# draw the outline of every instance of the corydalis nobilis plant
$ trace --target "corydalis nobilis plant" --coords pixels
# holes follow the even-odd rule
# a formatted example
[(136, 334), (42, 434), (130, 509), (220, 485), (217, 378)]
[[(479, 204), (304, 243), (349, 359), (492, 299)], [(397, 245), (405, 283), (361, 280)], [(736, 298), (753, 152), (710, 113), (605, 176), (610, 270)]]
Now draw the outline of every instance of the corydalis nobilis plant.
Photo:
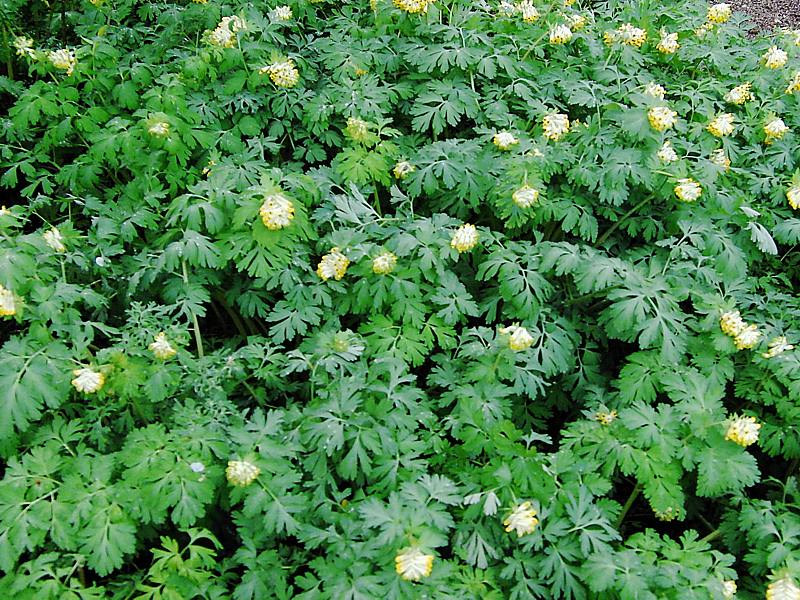
[(104, 0), (64, 3), (63, 13), (42, 2), (12, 1), (0, 9), (3, 38), (0, 251), (1, 384), (0, 591), (6, 598), (313, 598), (516, 598), (664, 598), (797, 597), (800, 552), (797, 474), (800, 451), (799, 271), (798, 33), (786, 31), (750, 40), (730, 7), (699, 2), (451, 2), (421, 0), (275, 3)]

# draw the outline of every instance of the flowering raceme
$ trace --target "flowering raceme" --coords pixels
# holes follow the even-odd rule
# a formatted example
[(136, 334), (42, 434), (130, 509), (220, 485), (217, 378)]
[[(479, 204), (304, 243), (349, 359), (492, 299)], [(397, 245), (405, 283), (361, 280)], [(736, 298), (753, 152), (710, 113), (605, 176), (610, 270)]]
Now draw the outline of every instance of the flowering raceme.
[(800, 71), (794, 72), (794, 74), (790, 82), (785, 91), (786, 94), (791, 94), (800, 91)]
[(733, 114), (729, 113), (721, 113), (712, 120), (707, 127), (707, 130), (713, 135), (717, 137), (722, 137), (730, 135), (734, 130), (734, 124), (735, 118)]
[(751, 89), (751, 82), (747, 82), (733, 88), (725, 95), (724, 99), (728, 102), (737, 105), (741, 105), (754, 98)]
[(730, 18), (732, 13), (730, 5), (726, 3), (719, 3), (709, 7), (707, 15), (708, 21), (715, 24), (721, 24), (727, 22)]
[(515, 145), (519, 143), (519, 141), (514, 135), (509, 132), (502, 131), (497, 133), (493, 137), (493, 143), (498, 149), (503, 150), (509, 150)]
[(657, 153), (657, 157), (661, 160), (668, 163), (677, 161), (679, 158), (676, 152), (672, 146), (670, 141), (668, 140), (663, 143), (663, 144)]
[(684, 178), (679, 180), (674, 189), (674, 193), (678, 199), (684, 202), (694, 202), (702, 195), (702, 189), (699, 183), (693, 179), (689, 178)]
[(643, 45), (647, 38), (647, 32), (643, 29), (636, 27), (629, 23), (625, 23), (617, 29), (617, 40), (623, 44), (639, 48)]
[(56, 227), (53, 227), (43, 234), (43, 238), (47, 246), (57, 253), (62, 253), (66, 251), (66, 247), (64, 243), (64, 239), (61, 233)]
[(565, 44), (572, 40), (573, 34), (569, 27), (562, 24), (554, 27), (550, 30), (549, 37), (551, 44)]
[(79, 392), (86, 394), (94, 393), (98, 391), (103, 387), (105, 380), (103, 373), (95, 371), (89, 368), (81, 368), (73, 371), (75, 377), (71, 382), (72, 386)]
[(677, 121), (677, 113), (666, 106), (656, 106), (649, 109), (648, 114), (648, 120), (652, 128), (658, 131), (662, 132), (673, 127)]
[(13, 292), (1, 285), (0, 286), (0, 316), (6, 317), (15, 315), (17, 312), (17, 305), (16, 298)]
[(450, 246), (455, 249), (460, 253), (467, 252), (473, 249), (477, 244), (479, 236), (478, 232), (475, 226), (468, 223), (459, 227), (452, 236)]
[(537, 9), (530, 0), (524, 0), (517, 5), (517, 9), (520, 13), (522, 17), (524, 22), (529, 23), (534, 23), (540, 18), (540, 14)]
[(792, 209), (796, 210), (800, 209), (800, 186), (793, 186), (786, 191), (786, 196), (790, 206)]
[(316, 270), (317, 274), (324, 282), (332, 278), (338, 281), (343, 279), (350, 261), (337, 247), (333, 247), (329, 253), (323, 256)]
[(552, 141), (558, 141), (570, 131), (570, 124), (568, 116), (562, 113), (552, 113), (547, 115), (543, 119), (543, 132), (546, 138), (550, 139)]
[(427, 14), (429, 4), (431, 3), (431, 0), (393, 0), (394, 6), (399, 9), (410, 14)]
[(506, 532), (514, 531), (519, 537), (532, 533), (540, 521), (534, 516), (538, 513), (531, 507), (531, 501), (525, 501), (515, 507), (511, 513), (503, 522)]
[(722, 167), (726, 172), (729, 170), (731, 164), (730, 160), (725, 153), (724, 149), (720, 148), (715, 150), (711, 153), (710, 158), (711, 162), (718, 166)]
[(606, 426), (611, 424), (618, 416), (617, 410), (612, 410), (609, 412), (601, 411), (595, 414), (595, 419), (602, 425)]
[(397, 257), (394, 253), (386, 251), (382, 253), (373, 259), (372, 266), (373, 273), (383, 275), (391, 273), (394, 269), (397, 263)]
[(537, 189), (530, 187), (526, 185), (516, 190), (512, 195), (513, 202), (521, 209), (526, 209), (537, 204), (539, 199), (540, 193)]
[(400, 179), (405, 179), (407, 176), (415, 171), (415, 167), (407, 161), (400, 161), (394, 166), (393, 171), (395, 178)]
[(678, 33), (670, 33), (662, 32), (660, 39), (657, 45), (657, 50), (663, 54), (669, 55), (670, 54), (674, 54), (679, 49), (680, 45), (678, 41)]
[(262, 74), (268, 74), (270, 79), (276, 87), (285, 88), (292, 88), (299, 82), (299, 73), (292, 59), (287, 59), (273, 63), (258, 70)]
[(499, 329), (500, 334), (509, 336), (508, 339), (508, 346), (511, 350), (516, 352), (525, 350), (531, 347), (534, 341), (533, 337), (526, 328), (522, 327), (517, 324), (513, 324), (513, 325)]
[(14, 39), (13, 44), (17, 56), (30, 59), (36, 58), (36, 52), (34, 49), (34, 41), (32, 38), (25, 36), (19, 36)]
[(768, 352), (762, 353), (762, 357), (768, 359), (773, 358), (787, 351), (794, 349), (794, 345), (790, 344), (785, 336), (779, 336), (772, 339), (768, 344)]
[(766, 67), (772, 69), (777, 69), (782, 67), (788, 62), (788, 56), (786, 52), (776, 46), (771, 46), (762, 58)]
[(410, 581), (418, 581), (422, 578), (431, 575), (433, 562), (435, 557), (431, 554), (424, 554), (419, 548), (412, 548), (398, 554), (395, 559), (395, 569), (402, 579)]
[(779, 118), (774, 118), (765, 124), (763, 129), (765, 134), (765, 144), (772, 144), (774, 140), (779, 140), (789, 131), (789, 127), (785, 125), (784, 121)]
[(800, 589), (793, 578), (788, 575), (778, 580), (771, 582), (767, 589), (766, 596), (766, 600), (800, 600)]
[(274, 230), (278, 230), (289, 226), (294, 217), (295, 211), (293, 203), (283, 195), (279, 193), (274, 193), (266, 196), (264, 201), (259, 210), (259, 214), (264, 225), (267, 229)]
[(164, 361), (176, 355), (177, 352), (167, 339), (165, 332), (161, 331), (155, 336), (154, 340), (148, 347), (149, 349), (157, 359)]
[(664, 100), (666, 93), (666, 91), (664, 87), (654, 82), (651, 82), (646, 85), (643, 93), (648, 96), (662, 100)]
[(754, 444), (758, 439), (759, 431), (761, 424), (757, 423), (755, 417), (735, 417), (730, 420), (728, 426), (725, 436), (725, 440), (732, 441), (744, 447)]
[(260, 472), (260, 468), (248, 461), (242, 460), (229, 460), (225, 473), (226, 478), (230, 484), (239, 487), (246, 487), (256, 480)]
[(77, 59), (73, 51), (68, 49), (58, 49), (60, 50), (51, 51), (48, 56), (50, 62), (55, 68), (66, 71), (66, 75), (72, 75), (77, 64)]

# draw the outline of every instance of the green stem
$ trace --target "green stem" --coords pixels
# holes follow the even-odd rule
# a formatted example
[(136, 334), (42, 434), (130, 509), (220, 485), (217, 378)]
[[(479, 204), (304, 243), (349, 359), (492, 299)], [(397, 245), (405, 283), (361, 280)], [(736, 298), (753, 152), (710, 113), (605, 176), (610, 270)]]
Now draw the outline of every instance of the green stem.
[[(193, 325), (194, 335), (198, 355), (199, 359), (204, 357), (204, 352), (201, 334), (197, 317), (194, 311), (190, 311)], [(183, 280), (188, 287), (189, 282), (185, 259), (181, 261)]]
[(640, 484), (637, 482), (624, 505), (620, 514), (617, 520), (616, 527), (619, 528), (630, 509), (640, 493), (642, 488)]
[(599, 246), (613, 233), (622, 225), (626, 219), (636, 212), (648, 202), (652, 198), (648, 196), (628, 211), (615, 223), (599, 237), (596, 243)]
[(14, 80), (13, 66), (11, 49), (8, 42), (8, 31), (4, 26), (3, 31), (3, 43), (7, 51), (6, 65), (7, 67), (7, 75), (10, 80)]
[(699, 540), (701, 542), (709, 542), (715, 539), (721, 535), (722, 533), (720, 529), (716, 529), (704, 537)]

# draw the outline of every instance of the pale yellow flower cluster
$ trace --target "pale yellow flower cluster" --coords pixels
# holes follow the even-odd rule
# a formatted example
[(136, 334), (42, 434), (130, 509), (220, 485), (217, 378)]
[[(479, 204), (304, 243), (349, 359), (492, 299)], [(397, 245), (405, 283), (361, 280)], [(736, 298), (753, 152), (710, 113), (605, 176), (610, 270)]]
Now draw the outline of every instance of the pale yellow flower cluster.
[(512, 133), (506, 131), (502, 131), (497, 133), (493, 137), (493, 143), (498, 149), (503, 150), (508, 150), (520, 142)]
[(455, 249), (460, 253), (467, 252), (473, 249), (477, 244), (479, 236), (477, 229), (474, 225), (468, 223), (459, 227), (453, 234), (450, 244), (451, 248)]
[(715, 24), (721, 24), (727, 22), (730, 18), (732, 13), (730, 5), (723, 3), (719, 3), (709, 7), (707, 15), (708, 21)]
[(259, 214), (265, 227), (271, 230), (278, 230), (289, 226), (294, 218), (295, 213), (295, 209), (292, 202), (282, 194), (277, 193), (267, 195), (259, 210)]
[(407, 161), (400, 161), (394, 166), (393, 171), (395, 178), (400, 179), (405, 179), (407, 176), (415, 171), (415, 166)]
[(287, 5), (283, 6), (279, 6), (273, 9), (270, 13), (270, 17), (273, 21), (280, 22), (285, 22), (290, 21), (293, 17), (293, 13), (291, 7)]
[(747, 417), (734, 417), (728, 423), (728, 427), (725, 436), (725, 440), (732, 441), (744, 447), (751, 445), (757, 441), (761, 426), (753, 416)]
[(537, 204), (541, 193), (536, 189), (526, 185), (515, 191), (512, 195), (512, 199), (515, 205), (522, 209), (526, 209)]
[(769, 145), (775, 141), (781, 139), (785, 134), (789, 132), (789, 128), (782, 119), (775, 117), (765, 124), (763, 130), (765, 134), (765, 143)]
[(167, 137), (170, 132), (170, 126), (168, 122), (163, 121), (159, 121), (151, 124), (148, 128), (148, 133), (155, 137)]
[(1, 285), (0, 286), (0, 316), (6, 317), (15, 315), (17, 312), (17, 303), (15, 294), (10, 290)]
[(789, 188), (786, 192), (786, 196), (790, 206), (792, 209), (796, 210), (800, 209), (800, 186), (796, 185)]
[(643, 94), (657, 99), (664, 100), (666, 93), (665, 88), (661, 85), (654, 82), (649, 82), (645, 87)]
[(32, 38), (25, 36), (19, 36), (14, 39), (13, 43), (17, 56), (24, 58), (32, 59), (36, 58), (36, 52), (34, 48), (34, 41)]
[(595, 418), (600, 424), (606, 426), (611, 424), (618, 416), (618, 412), (616, 410), (612, 410), (609, 412), (601, 411), (595, 414)]
[(800, 71), (794, 72), (794, 74), (792, 79), (787, 87), (785, 91), (786, 94), (791, 94), (800, 91)]
[(161, 331), (155, 336), (153, 342), (149, 344), (148, 348), (156, 358), (163, 361), (167, 360), (176, 355), (177, 352), (167, 338), (165, 332)]
[(72, 75), (77, 64), (77, 59), (73, 51), (68, 49), (58, 49), (60, 50), (49, 51), (48, 58), (50, 62), (55, 68), (66, 71), (66, 75)]
[(777, 69), (782, 67), (788, 62), (788, 56), (785, 51), (776, 46), (771, 46), (762, 58), (766, 67), (772, 69)]
[(393, 0), (394, 6), (399, 9), (410, 14), (427, 14), (429, 5), (432, 3), (432, 0)]
[(668, 140), (663, 143), (663, 144), (657, 153), (657, 157), (664, 162), (668, 163), (677, 161), (679, 158), (676, 152), (672, 146), (670, 141)]
[(343, 278), (350, 263), (349, 259), (340, 251), (338, 247), (333, 247), (328, 254), (324, 255), (318, 265), (316, 272), (319, 277), (324, 281), (332, 278), (338, 281)]
[(525, 501), (515, 507), (509, 516), (503, 522), (506, 532), (514, 531), (519, 537), (532, 533), (540, 522), (536, 517), (536, 512), (531, 506), (531, 501)]
[(245, 487), (251, 484), (257, 478), (260, 473), (260, 468), (248, 461), (231, 460), (229, 461), (225, 472), (228, 482), (237, 487)]
[(105, 382), (105, 377), (103, 373), (95, 371), (89, 368), (81, 368), (73, 371), (74, 378), (71, 382), (72, 386), (79, 392), (86, 394), (94, 393), (100, 390), (103, 386)]
[(550, 29), (549, 36), (550, 43), (556, 45), (565, 44), (572, 40), (573, 36), (573, 33), (569, 27), (563, 24), (559, 24)]
[(751, 89), (751, 82), (746, 82), (731, 89), (723, 98), (728, 102), (737, 105), (741, 105), (754, 98)]
[(499, 332), (501, 335), (508, 336), (508, 346), (511, 350), (516, 352), (525, 350), (531, 347), (534, 341), (533, 336), (529, 333), (527, 329), (517, 324), (512, 324), (511, 326), (499, 328)]
[(657, 45), (657, 50), (663, 54), (669, 55), (670, 54), (674, 54), (679, 49), (680, 45), (678, 41), (678, 33), (667, 33), (662, 30), (660, 39)]
[(734, 311), (729, 311), (723, 314), (720, 319), (720, 329), (727, 335), (734, 338), (735, 344), (738, 350), (753, 348), (760, 340), (761, 334), (758, 330), (756, 325), (752, 325), (748, 324), (742, 319), (738, 310)]
[(714, 164), (723, 168), (727, 172), (730, 168), (731, 162), (725, 153), (724, 149), (720, 148), (713, 151), (710, 156), (710, 161)]
[(734, 129), (735, 116), (730, 113), (720, 113), (711, 121), (707, 127), (707, 130), (713, 135), (717, 137), (724, 137), (733, 133)]
[(66, 247), (64, 243), (64, 239), (61, 233), (56, 227), (53, 227), (43, 234), (43, 238), (47, 246), (51, 248), (54, 252), (61, 253), (66, 252)]
[(386, 251), (374, 258), (372, 262), (372, 269), (373, 273), (383, 275), (389, 274), (395, 269), (397, 262), (397, 257), (394, 253)]
[(402, 579), (409, 581), (418, 581), (423, 577), (429, 576), (431, 572), (434, 559), (434, 555), (423, 553), (419, 548), (410, 548), (398, 554), (395, 558), (395, 569)]
[(616, 40), (623, 44), (639, 48), (644, 44), (647, 38), (647, 32), (643, 29), (636, 27), (629, 23), (625, 23), (616, 30)]
[(800, 600), (800, 589), (793, 578), (788, 575), (780, 579), (770, 583), (767, 589), (766, 596), (766, 600)]
[(367, 140), (369, 133), (369, 123), (361, 119), (353, 117), (348, 117), (345, 132), (351, 139), (357, 142), (363, 142)]
[(299, 72), (291, 58), (283, 61), (279, 61), (259, 69), (260, 74), (268, 74), (271, 80), (277, 87), (286, 88), (292, 88), (299, 82)]
[(215, 29), (207, 32), (206, 39), (210, 45), (222, 48), (233, 48), (237, 42), (236, 33), (245, 29), (246, 27), (244, 20), (238, 16), (227, 16), (222, 18)]
[(648, 120), (652, 128), (657, 131), (662, 132), (673, 127), (677, 121), (677, 112), (674, 111), (666, 106), (656, 106), (650, 108), (648, 112)]
[(524, 0), (515, 7), (520, 13), (524, 22), (529, 23), (534, 23), (540, 18), (540, 14), (537, 9), (530, 0)]
[(688, 203), (693, 202), (700, 198), (702, 192), (702, 188), (698, 182), (691, 178), (683, 178), (678, 180), (678, 184), (674, 187), (674, 193), (679, 200)]
[(762, 353), (762, 357), (768, 359), (773, 358), (787, 351), (793, 350), (794, 346), (790, 344), (785, 336), (779, 336), (772, 339), (768, 344), (768, 352)]
[(570, 124), (568, 116), (562, 113), (552, 113), (545, 116), (542, 123), (544, 136), (552, 141), (557, 142), (570, 131)]

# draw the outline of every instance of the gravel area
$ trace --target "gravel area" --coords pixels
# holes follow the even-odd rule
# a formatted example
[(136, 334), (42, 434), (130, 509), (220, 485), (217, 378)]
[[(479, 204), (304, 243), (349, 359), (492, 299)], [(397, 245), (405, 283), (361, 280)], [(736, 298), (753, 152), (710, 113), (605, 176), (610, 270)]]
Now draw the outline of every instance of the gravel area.
[(751, 18), (756, 26), (762, 30), (769, 31), (776, 28), (800, 27), (800, 0), (728, 0), (733, 9), (747, 13)]

